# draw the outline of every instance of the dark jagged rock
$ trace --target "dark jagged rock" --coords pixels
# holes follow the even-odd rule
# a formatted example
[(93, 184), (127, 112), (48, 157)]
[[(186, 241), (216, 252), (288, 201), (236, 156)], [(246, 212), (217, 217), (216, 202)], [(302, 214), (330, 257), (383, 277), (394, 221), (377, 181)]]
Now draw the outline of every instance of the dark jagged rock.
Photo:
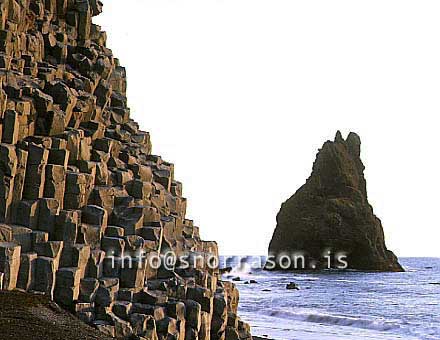
[[(338, 130), (334, 141), (327, 141), (317, 155), (311, 175), (303, 186), (290, 198), (283, 204), (277, 216), (277, 225), (269, 247), (269, 255), (280, 258), (282, 254), (288, 255), (292, 260), (290, 269), (302, 269), (345, 268), (343, 261), (347, 261), (349, 269), (353, 269), (369, 271), (402, 271), (403, 269), (394, 254), (386, 248), (381, 222), (374, 214), (371, 206), (368, 201), (364, 171), (364, 166), (360, 158), (361, 142), (358, 134), (350, 133), (345, 141)], [(275, 261), (277, 269), (281, 268), (280, 261)], [(304, 255), (304, 265), (300, 259)], [(346, 258), (338, 257), (345, 254)], [(281, 261), (284, 265), (288, 262)]]
[(287, 284), (286, 287), (287, 290), (298, 290), (300, 289), (298, 285), (294, 282), (291, 282)]

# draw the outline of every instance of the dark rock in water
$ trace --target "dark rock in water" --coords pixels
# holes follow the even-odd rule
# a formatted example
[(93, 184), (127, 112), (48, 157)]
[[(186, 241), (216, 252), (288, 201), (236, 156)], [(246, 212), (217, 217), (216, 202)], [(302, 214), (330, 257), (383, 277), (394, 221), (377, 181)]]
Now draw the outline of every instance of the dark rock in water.
[(259, 283), (255, 280), (247, 280), (249, 281), (245, 281), (244, 284), (255, 284)]
[(229, 267), (221, 268), (219, 270), (221, 275), (229, 273), (232, 271), (232, 267), (228, 266)]
[[(386, 248), (381, 221), (374, 215), (372, 206), (368, 203), (364, 166), (360, 158), (361, 142), (358, 134), (350, 133), (345, 141), (338, 130), (334, 141), (327, 141), (317, 155), (311, 175), (303, 186), (283, 204), (277, 216), (277, 225), (269, 247), (269, 254), (277, 258), (276, 264), (272, 267), (267, 265), (265, 269), (325, 269), (330, 268), (372, 271), (404, 271), (394, 254)], [(285, 256), (281, 262), (282, 255), (288, 256), (287, 261)]]
[(232, 278), (232, 281), (241, 281), (241, 278), (239, 277), (236, 277)]
[(289, 290), (298, 290), (300, 289), (298, 285), (296, 283), (292, 282), (290, 282), (290, 283), (286, 285), (286, 289)]

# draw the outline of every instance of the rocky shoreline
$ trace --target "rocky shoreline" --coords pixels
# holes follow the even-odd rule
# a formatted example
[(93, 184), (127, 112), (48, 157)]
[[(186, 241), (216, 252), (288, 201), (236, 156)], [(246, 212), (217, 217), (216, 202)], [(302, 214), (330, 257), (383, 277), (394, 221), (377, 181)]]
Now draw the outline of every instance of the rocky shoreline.
[[(142, 131), (137, 123), (131, 119), (126, 96), (126, 71), (106, 46), (107, 35), (91, 18), (101, 13), (103, 4), (98, 0), (8, 0), (0, 2), (0, 178), (0, 288), (9, 291), (16, 289), (43, 294), (74, 313), (78, 318), (100, 330), (106, 335), (122, 339), (251, 340), (250, 327), (237, 316), (238, 292), (234, 284), (222, 281), (217, 267), (208, 265), (207, 258), (218, 258), (217, 243), (202, 240), (197, 226), (185, 217), (187, 201), (182, 192), (182, 184), (174, 178), (174, 165), (153, 154), (149, 133)], [(191, 259), (191, 268), (153, 266), (149, 260), (169, 252)]]

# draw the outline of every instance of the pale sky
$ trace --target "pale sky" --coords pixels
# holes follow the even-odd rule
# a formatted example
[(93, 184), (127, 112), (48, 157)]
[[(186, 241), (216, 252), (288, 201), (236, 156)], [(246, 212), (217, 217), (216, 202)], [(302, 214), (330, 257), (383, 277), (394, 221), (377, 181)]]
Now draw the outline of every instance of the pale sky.
[(303, 184), (310, 173), (318, 148), (339, 129), (346, 135), (350, 131), (357, 131), (363, 141), (362, 158), (365, 165), (370, 203), (383, 223), (388, 247), (399, 256), (439, 256), (440, 228), (439, 216), (440, 168), (439, 132), (440, 92), (440, 1), (371, 0), (365, 1), (287, 0), (104, 0), (104, 14), (93, 20), (108, 32), (108, 45), (126, 68), (128, 75), (128, 96), (133, 118), (152, 135), (154, 153), (175, 164), (176, 179), (183, 181), (184, 195), (189, 199), (188, 216), (200, 226), (203, 239), (219, 241), (221, 254), (265, 254), (276, 223), (275, 218), (281, 204)]

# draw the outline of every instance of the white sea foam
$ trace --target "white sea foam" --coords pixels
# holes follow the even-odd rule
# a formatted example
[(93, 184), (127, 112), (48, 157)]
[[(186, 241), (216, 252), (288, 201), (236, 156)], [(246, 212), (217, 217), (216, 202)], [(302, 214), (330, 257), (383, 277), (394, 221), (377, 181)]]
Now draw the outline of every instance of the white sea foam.
[[(440, 282), (440, 259), (409, 259), (402, 261), (404, 265), (418, 270), (402, 273), (324, 272), (320, 273), (272, 272), (260, 271), (236, 276), (248, 279), (255, 279), (260, 283), (253, 285), (240, 284), (240, 313), (244, 320), (250, 322), (256, 335), (268, 334), (269, 338), (280, 340), (440, 340), (440, 311), (437, 307), (439, 303), (438, 286), (430, 283)], [(302, 289), (298, 291), (286, 291), (286, 282), (297, 282)], [(429, 265), (433, 270), (420, 270)], [(267, 288), (270, 292), (263, 292)]]
[(277, 309), (269, 311), (270, 316), (289, 319), (330, 325), (344, 326), (381, 331), (388, 331), (397, 330), (401, 327), (399, 325), (391, 322), (382, 322), (375, 320), (371, 320), (353, 317), (342, 316), (326, 314), (312, 311), (302, 310), (294, 311), (276, 310)]
[(356, 283), (359, 281), (353, 280), (342, 279), (339, 279), (335, 280), (335, 282), (346, 283)]

